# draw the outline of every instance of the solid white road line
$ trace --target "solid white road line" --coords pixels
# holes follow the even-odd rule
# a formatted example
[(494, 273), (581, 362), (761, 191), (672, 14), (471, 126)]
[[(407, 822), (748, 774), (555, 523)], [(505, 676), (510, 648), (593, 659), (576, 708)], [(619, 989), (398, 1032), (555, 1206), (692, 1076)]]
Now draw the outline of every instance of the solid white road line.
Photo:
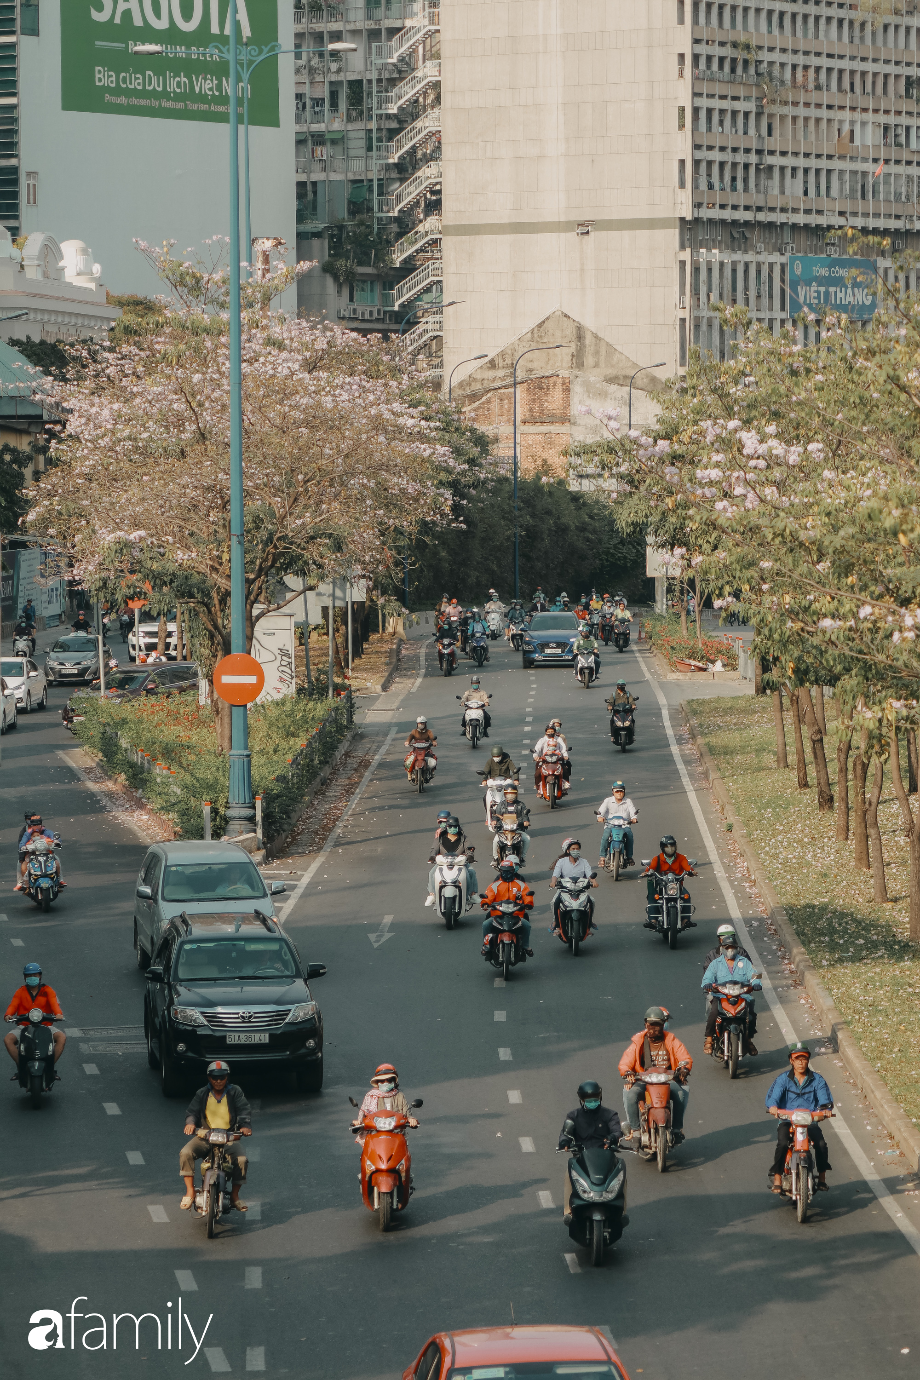
[(144, 1155), (139, 1151), (125, 1151), (127, 1160), (130, 1165), (145, 1165)]
[(262, 1267), (245, 1267), (244, 1276), (244, 1287), (247, 1289), (262, 1289)]
[(522, 1153), (535, 1153), (535, 1144), (532, 1138), (528, 1137), (519, 1137), (519, 1143)]
[(553, 1209), (555, 1205), (553, 1199), (551, 1192), (545, 1190), (541, 1191), (537, 1191), (537, 1196), (542, 1209)]
[[(633, 647), (633, 652), (646, 679), (650, 684), (661, 708), (663, 721), (671, 751), (725, 901), (745, 948), (750, 954), (754, 965), (762, 971), (761, 986), (787, 1045), (797, 1040), (794, 1028), (776, 992), (744, 922), (733, 891), (717, 852), (696, 792), (691, 783), (672, 729), (667, 701), (657, 681), (649, 672), (643, 660)], [(920, 1231), (908, 1221), (862, 1150), (839, 1110), (835, 1108), (835, 1117), (830, 1123), (854, 1164), (873, 1192), (881, 1205), (916, 1253), (920, 1256)]]
[(507, 1096), (509, 1104), (522, 1104), (522, 1093), (518, 1090), (507, 1090)]
[(416, 680), (408, 693), (414, 693), (420, 688), (425, 676), (425, 660), (426, 644), (422, 642), (420, 652), (420, 672)]
[(182, 1270), (176, 1269), (174, 1273), (180, 1289), (185, 1292), (198, 1292), (198, 1285), (192, 1272), (188, 1270)]
[(265, 1348), (261, 1346), (258, 1347), (247, 1347), (246, 1354), (246, 1370), (254, 1372), (265, 1372)]
[(163, 1205), (148, 1205), (147, 1209), (152, 1220), (157, 1223), (165, 1223), (169, 1222), (169, 1218)]
[(581, 1272), (580, 1266), (577, 1257), (574, 1253), (564, 1253), (564, 1259), (571, 1274), (577, 1274)]
[(104, 1102), (102, 1105), (107, 1115), (112, 1116), (121, 1116), (121, 1111), (117, 1103), (111, 1102)]
[(511, 1061), (512, 1057), (511, 1048), (502, 1048), (500, 1047), (498, 1051), (499, 1059), (502, 1061)]
[(351, 798), (344, 812), (330, 834), (324, 846), (291, 895), (290, 899), (279, 912), (277, 918), (282, 925), (286, 922), (288, 915), (301, 897), (320, 866), (335, 846), (341, 830), (371, 779), (397, 731), (394, 725), (388, 734)]
[(230, 1373), (231, 1369), (230, 1365), (222, 1348), (216, 1347), (205, 1347), (204, 1352), (207, 1360), (213, 1373)]

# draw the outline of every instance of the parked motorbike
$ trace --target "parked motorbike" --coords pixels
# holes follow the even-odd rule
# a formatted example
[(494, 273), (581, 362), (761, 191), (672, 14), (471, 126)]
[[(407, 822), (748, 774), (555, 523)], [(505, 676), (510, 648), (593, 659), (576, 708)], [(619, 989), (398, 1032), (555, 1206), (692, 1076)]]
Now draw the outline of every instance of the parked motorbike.
[(670, 1085), (675, 1075), (674, 1070), (650, 1069), (636, 1073), (635, 1080), (643, 1085), (644, 1093), (640, 1098), (638, 1108), (640, 1120), (640, 1152), (646, 1160), (656, 1160), (659, 1172), (666, 1172), (668, 1150), (680, 1142), (683, 1137), (673, 1130)]
[(614, 621), (613, 639), (616, 647), (619, 652), (624, 652), (630, 643), (630, 624), (628, 620), (619, 618)]
[(595, 678), (595, 664), (593, 652), (586, 653), (576, 653), (575, 669), (574, 673), (576, 678), (579, 679), (584, 688), (588, 688)]
[(409, 782), (417, 787), (418, 792), (422, 793), (426, 785), (430, 784), (437, 765), (436, 757), (428, 745), (422, 744), (410, 748), (404, 760), (404, 767), (407, 772)]
[[(682, 878), (672, 874), (664, 873), (657, 877), (657, 889), (652, 902), (647, 905), (647, 918), (654, 923), (654, 928), (666, 941), (670, 949), (675, 949), (677, 936), (681, 929), (683, 919), (689, 919), (694, 909)], [(648, 860), (643, 860), (643, 866), (648, 867)], [(688, 859), (692, 867), (696, 860)]]
[(453, 929), (467, 908), (469, 902), (467, 859), (466, 854), (448, 855), (439, 854), (435, 861), (436, 869), (434, 882), (436, 903), (439, 915), (443, 918), (447, 929)]
[(525, 911), (514, 901), (509, 900), (492, 903), (490, 914), (492, 922), (491, 937), (486, 960), (501, 973), (506, 981), (513, 968), (525, 962), (527, 957), (524, 949), (522, 923)]
[(502, 615), (496, 610), (490, 610), (486, 616), (486, 620), (489, 631), (489, 636), (492, 640), (496, 640), (500, 636), (502, 629)]
[(628, 854), (625, 843), (625, 832), (628, 826), (628, 821), (625, 816), (621, 817), (615, 817), (609, 821), (610, 836), (605, 859), (606, 867), (613, 875), (614, 882), (618, 880), (621, 872), (625, 867)]
[(630, 1220), (626, 1212), (626, 1166), (613, 1146), (582, 1146), (574, 1141), (575, 1122), (568, 1120), (563, 1125), (563, 1136), (571, 1143), (559, 1152), (569, 1152), (568, 1174), (571, 1185), (569, 1236), (590, 1251), (592, 1265), (601, 1266), (606, 1248), (618, 1241)]
[[(409, 1128), (409, 1118), (404, 1114), (392, 1112), (368, 1113), (360, 1123), (353, 1123), (349, 1130), (363, 1130), (365, 1134), (361, 1154), (360, 1175), (362, 1196), (365, 1207), (378, 1214), (378, 1224), (381, 1231), (389, 1230), (393, 1214), (406, 1208), (411, 1194), (411, 1161), (406, 1134)], [(423, 1107), (423, 1099), (416, 1099), (409, 1105), (414, 1109)], [(354, 1108), (360, 1107), (353, 1098), (348, 1098)]]
[(452, 637), (439, 636), (437, 644), (439, 667), (445, 676), (450, 676), (457, 667), (457, 656), (456, 645)]
[(597, 876), (593, 872), (591, 877), (569, 878), (560, 878), (554, 905), (554, 910), (561, 941), (570, 947), (573, 956), (577, 956), (582, 942), (589, 937), (592, 914), (592, 909), (589, 903), (592, 880)]
[(523, 863), (522, 834), (518, 826), (518, 821), (516, 813), (510, 813), (499, 816), (499, 828), (497, 832), (498, 860), (493, 857), (493, 866), (497, 869), (502, 861), (507, 860), (513, 861), (519, 873)]
[[(503, 811), (504, 801), (503, 792), (509, 786), (518, 784), (511, 778), (489, 778), (483, 781), (484, 795), (484, 804), (487, 828), (493, 833), (500, 827), (499, 818)], [(476, 774), (484, 776), (484, 771)]]
[(611, 713), (611, 735), (615, 746), (619, 746), (621, 751), (625, 752), (627, 747), (633, 744), (635, 732), (635, 717), (633, 709), (617, 709)]
[(39, 837), (26, 844), (23, 851), (27, 856), (27, 867), (24, 882), (25, 892), (43, 912), (48, 912), (52, 903), (58, 898), (60, 888), (57, 873), (57, 862), (54, 856), (54, 850), (61, 847), (61, 841), (56, 836), (53, 841), (45, 837)]
[(754, 990), (751, 985), (732, 982), (712, 986), (713, 996), (718, 1003), (715, 1034), (713, 1040), (712, 1054), (714, 1058), (722, 1060), (724, 1067), (728, 1068), (732, 1080), (737, 1076), (739, 1059), (743, 1056), (746, 1040), (750, 1038), (749, 1028), (751, 1020), (749, 995)]
[(566, 786), (563, 775), (563, 759), (560, 753), (546, 751), (539, 759), (538, 764), (539, 768), (537, 789), (542, 798), (547, 801), (551, 809), (555, 809), (559, 799), (565, 792)]
[(812, 1144), (808, 1136), (808, 1126), (835, 1114), (831, 1111), (812, 1112), (806, 1109), (780, 1110), (777, 1117), (792, 1122), (792, 1135), (786, 1158), (782, 1180), (782, 1191), (795, 1203), (798, 1223), (806, 1222), (810, 1203), (815, 1191), (816, 1171)]
[(42, 1104), (42, 1092), (52, 1092), (56, 1079), (54, 1061), (54, 1048), (51, 1024), (54, 1020), (61, 1021), (64, 1017), (53, 1017), (38, 1007), (34, 1007), (25, 1016), (9, 1017), (9, 1023), (20, 1026), (17, 1074), (20, 1087), (29, 1092), (32, 1109), (39, 1109)]

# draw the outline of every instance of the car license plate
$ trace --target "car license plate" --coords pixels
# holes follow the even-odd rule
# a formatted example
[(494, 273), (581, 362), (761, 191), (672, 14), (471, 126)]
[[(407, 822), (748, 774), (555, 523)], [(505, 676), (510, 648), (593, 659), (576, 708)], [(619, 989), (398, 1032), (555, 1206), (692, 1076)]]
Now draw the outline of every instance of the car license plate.
[(225, 1036), (228, 1044), (265, 1044), (269, 1043), (269, 1036), (268, 1032), (247, 1032), (245, 1033), (229, 1033)]

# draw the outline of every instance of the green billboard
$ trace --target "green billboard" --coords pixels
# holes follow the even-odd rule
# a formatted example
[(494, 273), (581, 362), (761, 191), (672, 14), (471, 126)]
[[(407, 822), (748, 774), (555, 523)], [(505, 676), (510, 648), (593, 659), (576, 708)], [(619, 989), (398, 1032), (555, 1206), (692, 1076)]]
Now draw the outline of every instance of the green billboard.
[[(155, 118), (227, 123), (229, 105), (228, 61), (207, 52), (210, 43), (228, 43), (230, 0), (61, 0), (61, 97), (63, 110)], [(278, 61), (275, 56), (259, 64), (250, 78), (249, 115), (250, 124), (279, 127)], [(279, 41), (277, 0), (236, 0), (238, 20), (237, 35), (249, 45), (259, 47)], [(159, 44), (166, 49), (161, 57), (134, 53), (136, 45)], [(238, 95), (242, 112), (243, 85), (239, 84)]]

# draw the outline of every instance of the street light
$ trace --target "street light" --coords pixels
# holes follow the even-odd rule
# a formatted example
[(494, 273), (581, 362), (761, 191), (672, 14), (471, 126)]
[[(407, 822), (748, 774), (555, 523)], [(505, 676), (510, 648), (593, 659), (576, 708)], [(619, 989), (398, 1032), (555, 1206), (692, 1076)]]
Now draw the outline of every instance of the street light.
[(520, 598), (519, 581), (519, 540), (518, 517), (518, 460), (516, 374), (518, 364), (528, 353), (564, 348), (561, 344), (542, 347), (531, 347), (516, 358), (513, 368), (513, 501), (514, 523), (514, 574), (515, 600)]
[(452, 392), (452, 380), (454, 372), (465, 363), (472, 362), (487, 358), (487, 354), (483, 353), (459, 362), (451, 371), (449, 378), (449, 382), (448, 401), (451, 402)]
[(636, 370), (631, 377), (629, 387), (628, 428), (631, 432), (632, 426), (631, 414), (633, 381), (638, 374), (646, 369), (665, 367), (666, 362), (662, 361), (648, 366), (643, 366)]

